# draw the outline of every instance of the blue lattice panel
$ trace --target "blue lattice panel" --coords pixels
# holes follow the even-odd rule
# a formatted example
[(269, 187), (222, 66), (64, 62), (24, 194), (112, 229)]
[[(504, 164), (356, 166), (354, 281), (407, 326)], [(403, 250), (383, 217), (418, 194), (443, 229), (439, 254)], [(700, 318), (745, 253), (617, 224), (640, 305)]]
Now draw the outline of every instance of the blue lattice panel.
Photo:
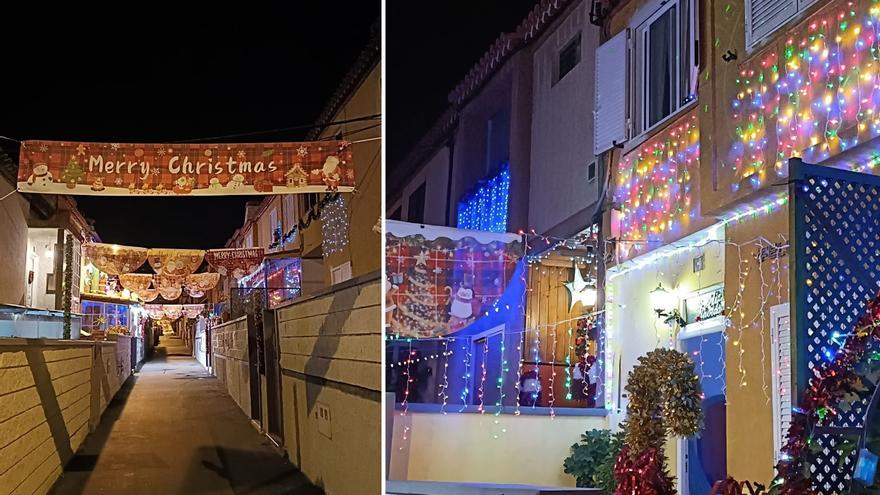
[[(795, 298), (797, 343), (798, 399), (815, 371), (833, 358), (864, 312), (867, 302), (876, 295), (880, 286), (880, 185), (877, 177), (798, 163), (792, 168), (794, 175), (795, 271), (796, 275)], [(822, 426), (840, 428), (840, 434), (829, 433), (821, 436), (821, 446), (813, 458), (814, 488), (821, 494), (847, 494), (854, 461), (848, 457), (842, 460), (836, 445), (843, 439), (843, 428), (863, 428), (871, 395), (866, 393), (862, 400), (855, 402), (848, 411), (839, 410), (836, 415), (829, 415)]]

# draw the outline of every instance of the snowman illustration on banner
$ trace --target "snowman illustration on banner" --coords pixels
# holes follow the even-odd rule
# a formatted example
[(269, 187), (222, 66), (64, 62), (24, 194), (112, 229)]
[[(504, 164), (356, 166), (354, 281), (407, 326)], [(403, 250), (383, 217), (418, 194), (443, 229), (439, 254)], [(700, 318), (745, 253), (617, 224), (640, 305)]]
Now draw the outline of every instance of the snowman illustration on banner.
[(454, 294), (450, 310), (450, 319), (449, 321), (450, 331), (455, 331), (464, 327), (473, 322), (475, 318), (474, 303), (474, 274), (464, 274), (464, 280), (459, 286)]
[(53, 177), (46, 163), (38, 163), (33, 167), (32, 172), (27, 181), (28, 185), (38, 188), (48, 189), (53, 182)]

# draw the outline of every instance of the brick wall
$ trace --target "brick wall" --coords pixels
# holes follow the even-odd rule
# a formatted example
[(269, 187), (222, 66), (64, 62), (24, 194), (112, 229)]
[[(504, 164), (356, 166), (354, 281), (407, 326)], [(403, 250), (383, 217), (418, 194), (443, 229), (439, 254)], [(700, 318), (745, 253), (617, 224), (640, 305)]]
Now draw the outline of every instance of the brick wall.
[(110, 399), (114, 396), (130, 373), (130, 353), (127, 341), (118, 343), (121, 352), (117, 352), (117, 342), (102, 343), (24, 339), (1, 339), (0, 344), (0, 494), (45, 494), (61, 473), (64, 464), (70, 459), (99, 420)]

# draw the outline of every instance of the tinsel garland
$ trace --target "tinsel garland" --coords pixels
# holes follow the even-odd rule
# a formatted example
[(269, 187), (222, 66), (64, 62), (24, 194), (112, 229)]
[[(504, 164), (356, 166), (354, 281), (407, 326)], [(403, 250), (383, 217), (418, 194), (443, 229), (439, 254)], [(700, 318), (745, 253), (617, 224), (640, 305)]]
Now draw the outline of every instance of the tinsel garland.
[[(861, 377), (856, 371), (856, 366), (863, 362), (869, 343), (873, 340), (880, 340), (880, 296), (876, 296), (867, 305), (865, 313), (858, 321), (854, 330), (832, 360), (815, 369), (798, 407), (792, 409), (792, 419), (785, 443), (781, 449), (781, 459), (775, 467), (777, 473), (768, 492), (777, 495), (815, 495), (811, 477), (812, 473), (810, 456), (819, 446), (815, 444), (816, 429), (824, 420), (838, 415), (840, 410), (846, 408), (851, 400), (858, 400), (864, 392), (868, 390)], [(731, 478), (725, 481), (726, 485), (739, 486), (739, 482)], [(742, 482), (744, 487), (749, 482)], [(765, 493), (761, 490), (754, 493)]]
[(63, 339), (70, 339), (71, 335), (72, 286), (73, 282), (73, 238), (71, 234), (67, 234), (65, 240), (65, 247), (63, 263), (64, 263), (64, 269), (62, 294), (63, 324)]
[(663, 448), (667, 435), (690, 436), (700, 432), (703, 424), (703, 414), (701, 406), (701, 387), (691, 359), (684, 353), (671, 349), (659, 348), (640, 357), (639, 362), (629, 374), (626, 389), (631, 399), (627, 408), (627, 421), (626, 448), (622, 450), (615, 467), (615, 478), (618, 484), (614, 495), (669, 495), (675, 493), (674, 484), (667, 470)]

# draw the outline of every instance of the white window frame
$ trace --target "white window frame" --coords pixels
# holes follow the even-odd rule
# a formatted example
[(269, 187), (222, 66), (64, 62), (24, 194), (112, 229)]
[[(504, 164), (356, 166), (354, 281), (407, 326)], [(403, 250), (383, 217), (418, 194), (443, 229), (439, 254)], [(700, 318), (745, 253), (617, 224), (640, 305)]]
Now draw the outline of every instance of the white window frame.
[[(632, 77), (629, 84), (632, 113), (629, 118), (630, 134), (636, 137), (642, 136), (673, 119), (690, 106), (696, 99), (697, 75), (699, 62), (697, 50), (699, 46), (698, 12), (696, 0), (655, 0), (641, 9), (633, 18), (630, 27), (632, 34), (630, 38), (630, 61)], [(653, 124), (649, 124), (647, 107), (649, 103), (647, 85), (647, 64), (646, 56), (651, 50), (646, 47), (650, 25), (675, 6), (677, 10), (676, 21), (677, 51), (674, 55), (676, 80), (674, 85), (675, 94), (673, 100), (675, 107), (669, 114)], [(687, 84), (693, 93), (691, 101), (683, 101), (679, 99), (683, 84)], [(682, 22), (684, 6), (690, 14), (686, 26)], [(685, 47), (690, 47), (686, 51), (687, 56), (684, 60), (681, 53)], [(688, 39), (684, 41), (683, 27), (687, 28)], [(688, 80), (682, 80), (686, 72)]]

